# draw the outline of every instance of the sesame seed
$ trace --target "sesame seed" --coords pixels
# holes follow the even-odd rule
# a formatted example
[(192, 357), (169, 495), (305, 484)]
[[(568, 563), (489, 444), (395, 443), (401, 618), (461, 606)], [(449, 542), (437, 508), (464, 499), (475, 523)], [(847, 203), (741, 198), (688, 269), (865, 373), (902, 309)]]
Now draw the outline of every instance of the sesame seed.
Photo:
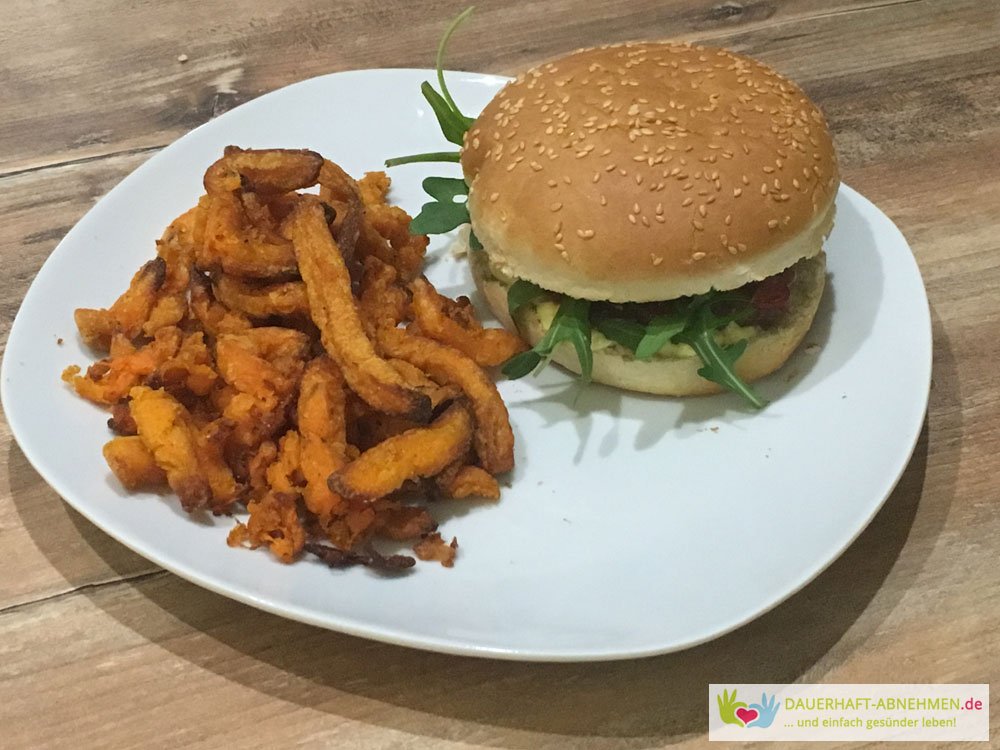
[(701, 221), (697, 220), (692, 220), (692, 224), (696, 230), (703, 231), (704, 229), (704, 225)]
[(500, 196), (499, 192), (495, 192), (491, 194), (489, 198), (490, 202), (496, 202)]
[(554, 212), (555, 212), (559, 211), (562, 207), (564, 205), (560, 202), (555, 202), (550, 205), (550, 210)]
[(640, 212), (640, 207), (638, 203), (634, 203), (633, 207), (632, 208), (632, 213), (637, 214), (641, 213)]
[(707, 210), (706, 206), (703, 204), (698, 206), (698, 211), (699, 215), (703, 218), (707, 216)]
[(682, 207), (686, 207), (692, 204), (694, 199), (689, 196), (689, 197), (685, 198), (681, 205)]
[(636, 224), (636, 218), (634, 214), (628, 214), (628, 219), (631, 224)]
[(606, 206), (608, 202), (606, 197), (603, 193), (600, 197), (600, 202), (602, 206)]
[(737, 248), (739, 252), (745, 252), (747, 248), (747, 246), (743, 243), (737, 243)]
[(563, 251), (565, 250), (565, 246), (563, 243), (557, 242), (553, 246), (558, 250)]
[(650, 225), (648, 218), (644, 215), (641, 217), (641, 221), (644, 226), (649, 227)]
[(700, 252), (696, 252), (692, 255), (692, 259), (696, 261), (702, 259), (706, 257), (706, 253), (699, 251)]
[(547, 183), (549, 187), (553, 187), (551, 188), (557, 187), (558, 183), (557, 181), (553, 179), (549, 179)]
[(600, 180), (601, 174), (602, 173), (598, 172), (593, 175), (592, 182), (596, 183)]
[(578, 229), (576, 233), (580, 237), (584, 239), (588, 239), (594, 237), (595, 233), (594, 229)]
[(740, 197), (743, 191), (742, 188), (736, 187), (738, 188), (734, 188), (733, 193), (734, 197)]
[(779, 225), (779, 221), (775, 219), (772, 219), (768, 221), (768, 226), (770, 229), (774, 229), (778, 227)]
[(543, 166), (539, 163), (535, 161), (531, 161), (530, 163), (530, 167), (535, 171), (541, 171)]
[(729, 226), (732, 222), (732, 216), (728, 214), (727, 214), (724, 220), (725, 225)]
[(652, 263), (655, 267), (656, 266), (660, 265), (663, 261), (663, 257), (661, 256), (656, 256), (654, 255), (652, 259)]
[(768, 187), (766, 183), (763, 183), (761, 186), (760, 193), (762, 196), (766, 196), (768, 192)]

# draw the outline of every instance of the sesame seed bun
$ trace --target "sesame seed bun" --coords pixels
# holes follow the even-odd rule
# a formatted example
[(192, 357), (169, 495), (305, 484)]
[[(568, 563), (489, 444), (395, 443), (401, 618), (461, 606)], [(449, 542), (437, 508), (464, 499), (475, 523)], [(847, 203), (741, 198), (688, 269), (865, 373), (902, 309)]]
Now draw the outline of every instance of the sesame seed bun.
[(506, 86), (490, 103), (467, 132), (461, 163), (470, 188), (469, 208), (473, 229), (500, 275), (529, 280), (545, 288), (579, 298), (620, 302), (646, 302), (733, 288), (779, 273), (801, 259), (818, 254), (831, 227), (839, 176), (832, 141), (823, 115), (796, 85), (760, 62), (725, 50), (668, 43), (644, 43), (585, 49), (528, 71)]

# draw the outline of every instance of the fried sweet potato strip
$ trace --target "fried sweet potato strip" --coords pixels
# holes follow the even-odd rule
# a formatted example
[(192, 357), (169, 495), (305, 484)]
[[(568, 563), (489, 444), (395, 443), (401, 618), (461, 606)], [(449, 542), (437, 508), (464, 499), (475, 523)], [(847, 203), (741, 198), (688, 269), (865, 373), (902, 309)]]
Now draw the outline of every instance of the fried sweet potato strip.
[(190, 281), (190, 309), (206, 333), (213, 337), (226, 333), (237, 333), (249, 330), (252, 325), (247, 317), (231, 310), (216, 300), (209, 281), (206, 277), (199, 273), (194, 273)]
[[(517, 336), (501, 328), (484, 328), (472, 317), (462, 313), (457, 303), (439, 294), (424, 277), (413, 280), (409, 286), (412, 293), (412, 307), (414, 320), (419, 325), (421, 334), (457, 349), (483, 367), (490, 367), (499, 365), (525, 349), (525, 343)], [(459, 320), (468, 321), (464, 326)]]
[(131, 340), (139, 335), (158, 300), (158, 293), (166, 278), (167, 266), (163, 258), (157, 258), (144, 264), (133, 277), (127, 290), (107, 309), (78, 308), (74, 315), (76, 324), (84, 341), (91, 347), (100, 351), (107, 351), (114, 335), (119, 334)]
[(313, 359), (306, 368), (301, 381), (297, 412), (300, 438), (300, 464), (305, 483), (303, 495), (307, 508), (319, 518), (321, 524), (328, 522), (333, 515), (343, 511), (346, 507), (342, 498), (330, 490), (327, 477), (347, 463), (346, 396), (344, 379), (336, 365), (326, 356)]
[(240, 197), (233, 193), (209, 194), (204, 200), (206, 215), (204, 237), (196, 255), (196, 264), (199, 269), (205, 271), (230, 273), (242, 277), (266, 279), (294, 276), (296, 269), (295, 253), (291, 245), (271, 227), (252, 224)]
[(152, 336), (159, 328), (178, 325), (184, 320), (188, 313), (188, 290), (196, 243), (195, 235), (200, 216), (200, 207), (194, 207), (170, 224), (161, 239), (157, 241), (157, 255), (165, 263), (165, 279), (158, 292), (158, 298), (143, 326), (143, 332), (148, 336)]
[(389, 413), (404, 415), (418, 421), (426, 421), (430, 413), (430, 400), (426, 395), (408, 387), (399, 374), (377, 354), (362, 325), (356, 302), (352, 294), (350, 278), (337, 244), (330, 233), (319, 202), (304, 196), (284, 225), (287, 235), (292, 239), (299, 262), (299, 270), (306, 287), (312, 317), (320, 331), (323, 344), (328, 353), (340, 368), (350, 388), (369, 404)]
[(394, 267), (374, 256), (365, 257), (359, 288), (358, 306), (367, 332), (374, 337), (378, 328), (393, 328), (409, 317), (410, 303), (405, 289), (398, 284), (398, 273)]
[(375, 519), (373, 523), (373, 531), (380, 536), (395, 540), (408, 540), (417, 539), (437, 529), (437, 523), (425, 508), (413, 506), (404, 506), (397, 503), (387, 503), (386, 507), (377, 509)]
[(285, 193), (316, 185), (324, 159), (315, 152), (307, 150), (277, 149), (255, 150), (229, 146), (222, 157), (210, 166), (204, 175), (204, 186), (208, 194), (226, 193), (241, 189), (253, 192), (268, 192)]
[(472, 434), (472, 420), (464, 404), (455, 403), (428, 426), (416, 428), (390, 438), (362, 453), (357, 459), (329, 476), (331, 490), (349, 499), (370, 502), (398, 490), (407, 480), (435, 475), (465, 453), (470, 445)]
[[(404, 210), (396, 206), (387, 205), (386, 200), (391, 180), (384, 172), (370, 172), (359, 182), (359, 190), (365, 209), (366, 225), (375, 231), (375, 235), (363, 231), (363, 244), (368, 253), (392, 264), (397, 270), (402, 280), (407, 283), (419, 275), (428, 243), (427, 235), (412, 235), (409, 230), (411, 218)], [(378, 236), (389, 243), (392, 252), (387, 255), (385, 245), (377, 240)]]
[(206, 396), (212, 389), (219, 378), (215, 369), (212, 354), (204, 340), (204, 332), (196, 331), (185, 336), (176, 354), (159, 366), (153, 376), (169, 391), (174, 392), (185, 390), (195, 396)]
[(285, 563), (293, 562), (305, 544), (306, 534), (298, 514), (296, 495), (274, 492), (250, 501), (247, 505), (249, 516), (246, 525), (238, 524), (229, 535), (229, 544), (234, 547), (246, 543), (252, 548), (266, 545), (277, 558)]
[(320, 198), (322, 202), (335, 209), (335, 218), (330, 228), (339, 246), (346, 265), (350, 271), (354, 263), (355, 249), (363, 222), (364, 208), (357, 182), (333, 161), (325, 160), (319, 174)]
[(474, 445), (482, 467), (491, 474), (502, 473), (513, 469), (513, 435), (507, 409), (494, 383), (476, 363), (455, 349), (424, 337), (413, 335), (402, 329), (381, 329), (379, 333), (379, 341), (384, 351), (390, 356), (407, 361), (418, 367), (439, 383), (449, 383), (459, 386), (469, 398), (476, 422)]
[(167, 482), (166, 474), (157, 464), (153, 455), (139, 436), (122, 436), (111, 439), (103, 448), (103, 454), (114, 475), (127, 490), (134, 491), (165, 486)]
[(436, 560), (444, 567), (453, 567), (458, 547), (457, 539), (453, 538), (450, 544), (444, 542), (439, 532), (434, 532), (426, 537), (412, 548), (418, 558), (424, 561)]
[(221, 275), (214, 284), (215, 297), (229, 308), (252, 318), (267, 318), (273, 316), (283, 316), (298, 315), (308, 318), (309, 312), (308, 300), (304, 284), (300, 281), (292, 281), (269, 284), (254, 284), (229, 275)]
[(115, 404), (125, 397), (133, 387), (141, 383), (177, 352), (181, 342), (181, 331), (177, 328), (163, 328), (158, 331), (153, 341), (138, 349), (131, 346), (122, 334), (117, 334), (112, 344), (112, 355), (91, 365), (84, 376), (79, 375), (79, 367), (71, 366), (63, 372), (62, 379), (71, 384), (79, 395), (95, 403), (108, 406)]
[(290, 430), (281, 437), (278, 446), (277, 455), (275, 459), (266, 470), (267, 481), (271, 488), (278, 492), (289, 493), (297, 493), (304, 483), (304, 479), (301, 471), (301, 440), (298, 432)]
[(436, 485), (444, 497), (452, 499), (479, 498), (493, 500), (499, 500), (500, 494), (500, 488), (496, 479), (482, 468), (472, 465), (455, 465), (437, 475), (434, 480)]
[(170, 487), (178, 496), (184, 509), (190, 512), (207, 507), (212, 499), (212, 490), (200, 467), (198, 441), (189, 415), (184, 407), (164, 391), (140, 386), (131, 390), (131, 409), (141, 440), (154, 457), (156, 463), (165, 473)]
[(139, 436), (165, 474), (171, 488), (178, 496), (183, 507), (189, 512), (208, 507), (220, 512), (234, 501), (239, 491), (231, 471), (223, 459), (222, 450), (229, 427), (223, 422), (212, 423), (203, 430), (198, 429), (187, 409), (164, 390), (138, 386), (130, 391), (130, 410), (137, 427)]
[(403, 281), (407, 282), (415, 278), (420, 274), (429, 241), (427, 235), (414, 235), (410, 233), (409, 228), (412, 217), (399, 207), (382, 204), (366, 205), (366, 217), (371, 226), (390, 243), (393, 253), (393, 263)]

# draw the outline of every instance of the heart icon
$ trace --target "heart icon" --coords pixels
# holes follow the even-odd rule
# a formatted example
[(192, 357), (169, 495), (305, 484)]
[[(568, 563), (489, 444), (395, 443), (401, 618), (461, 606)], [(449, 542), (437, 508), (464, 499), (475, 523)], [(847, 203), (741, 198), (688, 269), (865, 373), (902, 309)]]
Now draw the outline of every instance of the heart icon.
[(748, 708), (741, 708), (736, 709), (735, 713), (736, 717), (742, 721), (746, 725), (750, 724), (753, 721), (758, 718), (759, 714), (758, 709)]

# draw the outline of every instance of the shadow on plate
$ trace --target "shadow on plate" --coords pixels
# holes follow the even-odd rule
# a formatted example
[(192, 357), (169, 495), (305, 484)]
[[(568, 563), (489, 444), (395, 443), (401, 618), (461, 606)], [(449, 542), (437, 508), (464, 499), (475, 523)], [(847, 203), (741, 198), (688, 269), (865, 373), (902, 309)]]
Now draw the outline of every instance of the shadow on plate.
[[(930, 411), (911, 460), (890, 498), (854, 544), (814, 581), (778, 607), (735, 632), (686, 651), (646, 659), (582, 664), (531, 664), (449, 656), (371, 642), (282, 619), (228, 600), (163, 572), (112, 586), (129, 586), (143, 598), (102, 595), (106, 586), (89, 586), (78, 591), (126, 627), (190, 663), (279, 700), (416, 735), (453, 740), (457, 722), (505, 728), (503, 736), (478, 730), (477, 742), (498, 747), (533, 748), (544, 738), (545, 747), (569, 749), (601, 737), (603, 746), (654, 747), (707, 731), (707, 683), (819, 681), (856, 653), (891, 614), (922, 571), (945, 524), (956, 488), (962, 432), (960, 383), (949, 344), (935, 318), (936, 364)], [(7, 458), (12, 494), (22, 521), (38, 548), (71, 584), (80, 585), (79, 550), (59, 542), (74, 534), (120, 575), (134, 575), (138, 559), (48, 492), (42, 500), (35, 490), (41, 481), (13, 443)], [(935, 440), (930, 494), (924, 495), (930, 440)], [(159, 609), (185, 630), (181, 635), (164, 628)], [(215, 640), (222, 648), (206, 647), (204, 637)], [(367, 701), (343, 700), (344, 693)]]

